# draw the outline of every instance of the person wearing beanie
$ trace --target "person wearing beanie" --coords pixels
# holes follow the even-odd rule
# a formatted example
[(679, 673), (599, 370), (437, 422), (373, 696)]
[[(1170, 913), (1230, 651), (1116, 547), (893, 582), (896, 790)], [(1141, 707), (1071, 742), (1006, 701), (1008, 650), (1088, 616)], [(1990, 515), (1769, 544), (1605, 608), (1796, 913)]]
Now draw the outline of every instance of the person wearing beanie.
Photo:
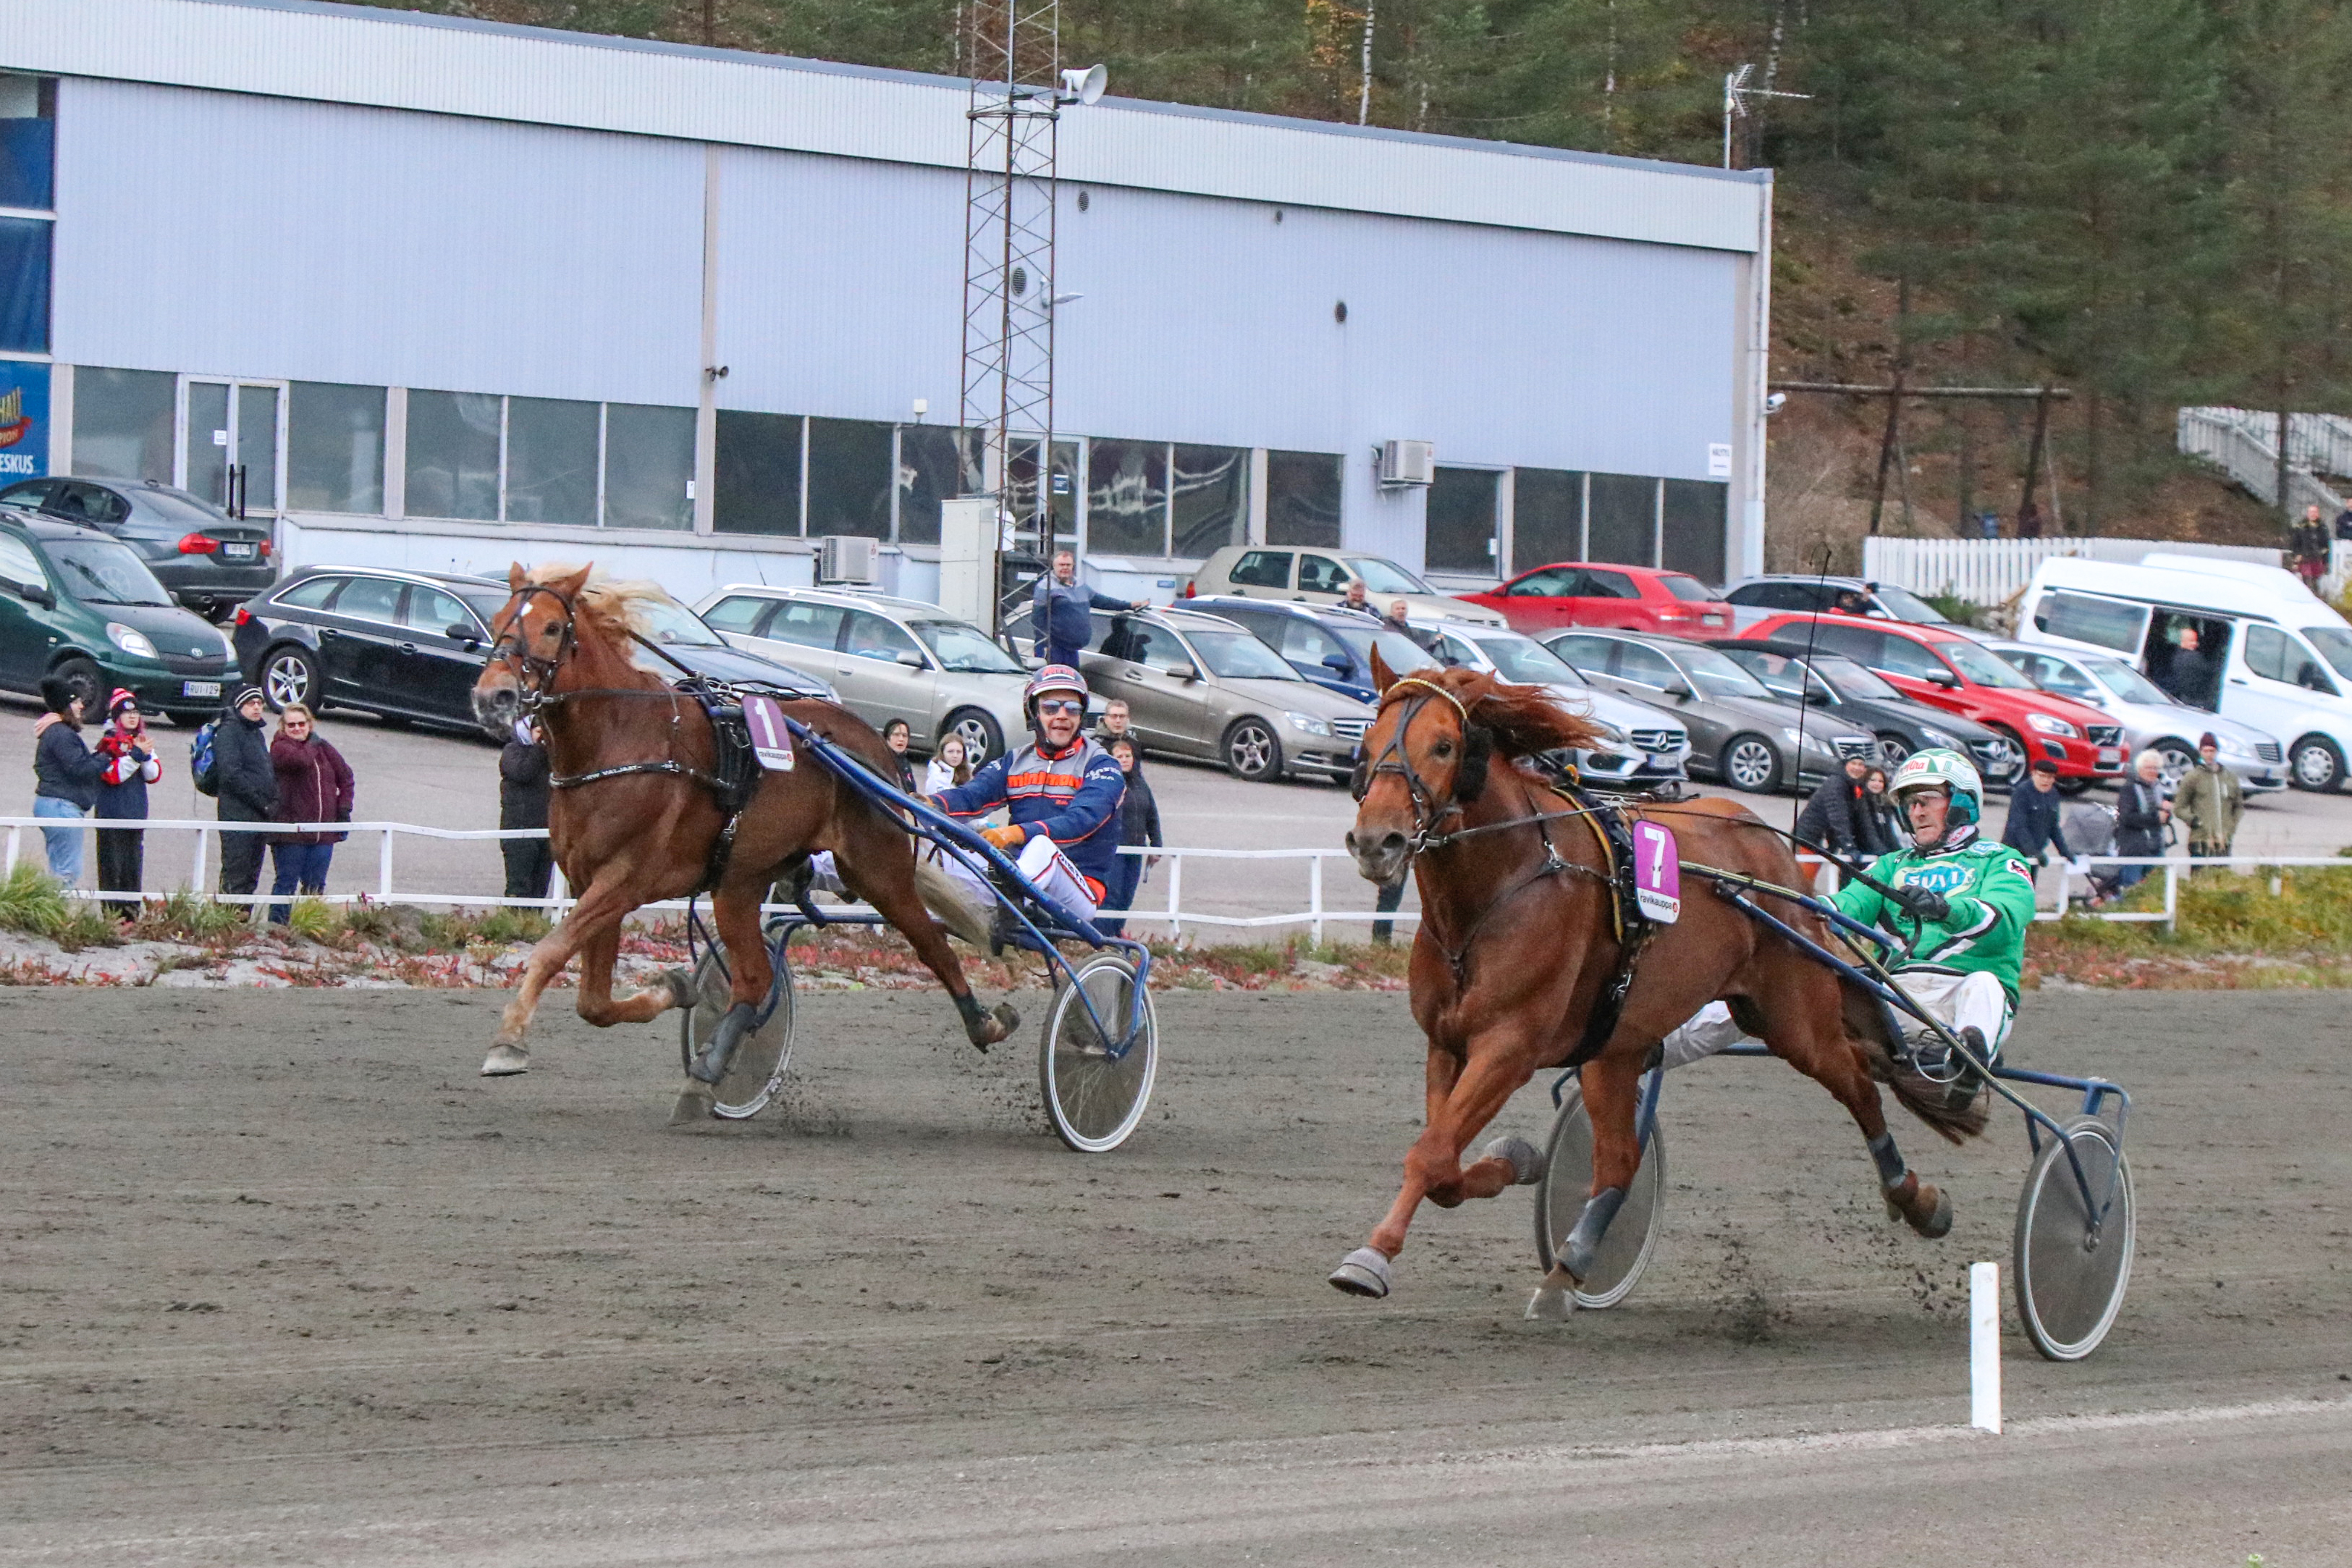
[[(150, 814), (147, 787), (161, 779), (162, 765), (143, 722), (143, 714), (133, 692), (118, 688), (110, 698), (108, 721), (96, 750), (105, 767), (96, 801), (96, 816), (102, 820), (144, 820)], [(129, 900), (108, 900), (107, 908), (118, 920), (128, 921), (137, 917), (143, 883), (143, 831), (137, 828), (98, 828), (98, 885), (102, 891), (131, 894)]]
[[(219, 821), (267, 823), (272, 820), (278, 796), (276, 773), (263, 732), (268, 710), (262, 691), (257, 687), (240, 689), (217, 722), (215, 743)], [(220, 892), (248, 896), (257, 890), (266, 847), (264, 834), (239, 831), (221, 834)]]
[[(518, 720), (500, 755), (500, 829), (547, 828), (551, 797), (549, 757), (535, 719)], [(543, 899), (548, 896), (553, 865), (551, 843), (546, 837), (499, 840), (499, 847), (505, 865), (505, 897), (511, 899)]]
[(2243, 813), (2243, 785), (2236, 773), (2220, 763), (2218, 736), (2209, 731), (2200, 738), (2200, 763), (2186, 771), (2178, 784), (2173, 804), (2175, 818), (2186, 826), (2191, 860), (2227, 858)]
[(47, 710), (36, 725), (35, 816), (74, 820), (76, 826), (42, 826), (50, 874), (68, 886), (75, 885), (81, 873), (83, 830), (79, 825), (96, 803), (104, 765), (81, 738), (83, 702), (68, 679), (53, 675), (43, 678), (39, 692)]

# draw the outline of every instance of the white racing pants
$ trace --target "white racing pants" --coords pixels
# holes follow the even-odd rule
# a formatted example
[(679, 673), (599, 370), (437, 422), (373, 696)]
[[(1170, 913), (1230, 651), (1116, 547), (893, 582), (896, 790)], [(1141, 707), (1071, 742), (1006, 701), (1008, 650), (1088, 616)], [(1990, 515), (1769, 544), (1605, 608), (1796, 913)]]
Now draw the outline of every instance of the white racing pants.
[[(2007, 996), (1998, 980), (1987, 973), (1958, 974), (1923, 969), (1895, 971), (1899, 983), (1927, 1011), (1956, 1032), (1974, 1026), (1997, 1051), (2009, 1033), (2012, 1017)], [(1687, 1065), (1738, 1044), (1762, 1044), (1743, 1033), (1733, 1020), (1727, 1004), (1711, 1001), (1689, 1020), (1666, 1036), (1663, 1043), (1664, 1065), (1669, 1068)], [(1897, 1011), (1896, 1018), (1909, 1029), (1916, 1024)]]
[[(1091, 921), (1098, 911), (1089, 883), (1049, 837), (1032, 837), (1013, 858), (1020, 872), (1058, 906), (1076, 916)], [(940, 852), (931, 862), (941, 874), (962, 886), (982, 909), (994, 909), (997, 897), (985, 879), (959, 855)]]

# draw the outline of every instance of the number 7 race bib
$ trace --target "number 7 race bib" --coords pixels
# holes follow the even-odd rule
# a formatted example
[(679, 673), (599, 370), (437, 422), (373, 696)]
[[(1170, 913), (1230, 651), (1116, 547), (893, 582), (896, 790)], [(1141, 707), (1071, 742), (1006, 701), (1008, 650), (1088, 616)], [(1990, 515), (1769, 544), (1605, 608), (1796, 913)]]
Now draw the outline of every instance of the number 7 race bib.
[(1639, 820), (1633, 825), (1635, 888), (1638, 906), (1643, 916), (1659, 924), (1675, 923), (1679, 913), (1679, 863), (1676, 841), (1669, 829), (1650, 821)]

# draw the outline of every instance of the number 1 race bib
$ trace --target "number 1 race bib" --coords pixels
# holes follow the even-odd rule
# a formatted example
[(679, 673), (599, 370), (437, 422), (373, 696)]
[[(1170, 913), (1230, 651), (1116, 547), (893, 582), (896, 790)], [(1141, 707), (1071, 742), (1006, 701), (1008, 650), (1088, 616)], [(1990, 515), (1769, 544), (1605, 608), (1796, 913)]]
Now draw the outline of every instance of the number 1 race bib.
[(745, 721), (756, 756), (764, 770), (784, 772), (792, 771), (795, 764), (795, 755), (785, 719), (776, 700), (763, 693), (746, 694), (742, 704)]

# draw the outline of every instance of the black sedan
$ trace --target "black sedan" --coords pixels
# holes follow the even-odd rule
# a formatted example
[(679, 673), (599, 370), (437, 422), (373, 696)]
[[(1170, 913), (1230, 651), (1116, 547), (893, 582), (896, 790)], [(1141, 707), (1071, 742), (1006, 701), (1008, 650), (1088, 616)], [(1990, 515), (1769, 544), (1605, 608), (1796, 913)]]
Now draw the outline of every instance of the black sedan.
[(152, 482), (64, 477), (29, 479), (0, 489), (0, 504), (105, 532), (133, 550), (180, 605), (212, 617), (267, 589), (276, 578), (268, 527), (237, 520), (188, 491)]
[(1848, 657), (1779, 640), (1710, 639), (1706, 645), (1727, 655), (1781, 699), (1794, 700), (1799, 693), (1798, 672), (1810, 663), (1812, 677), (1802, 684), (1807, 704), (1824, 715), (1874, 733), (1889, 772), (1913, 751), (1935, 748), (1957, 749), (1972, 758), (1987, 785), (2005, 788), (2017, 782), (2023, 762), (2014, 742), (1998, 731), (1906, 697), (1876, 674)]
[[(273, 710), (296, 701), (314, 709), (335, 706), (475, 730), (470, 694), (487, 661), (490, 622), (510, 597), (507, 585), (490, 579), (367, 568), (313, 567), (298, 570), (275, 590), (238, 608), (233, 635), (246, 680), (260, 687)], [(671, 604), (650, 606), (651, 639), (683, 666), (721, 680), (770, 683), (833, 700), (830, 684), (786, 665), (729, 647), (688, 609)]]

